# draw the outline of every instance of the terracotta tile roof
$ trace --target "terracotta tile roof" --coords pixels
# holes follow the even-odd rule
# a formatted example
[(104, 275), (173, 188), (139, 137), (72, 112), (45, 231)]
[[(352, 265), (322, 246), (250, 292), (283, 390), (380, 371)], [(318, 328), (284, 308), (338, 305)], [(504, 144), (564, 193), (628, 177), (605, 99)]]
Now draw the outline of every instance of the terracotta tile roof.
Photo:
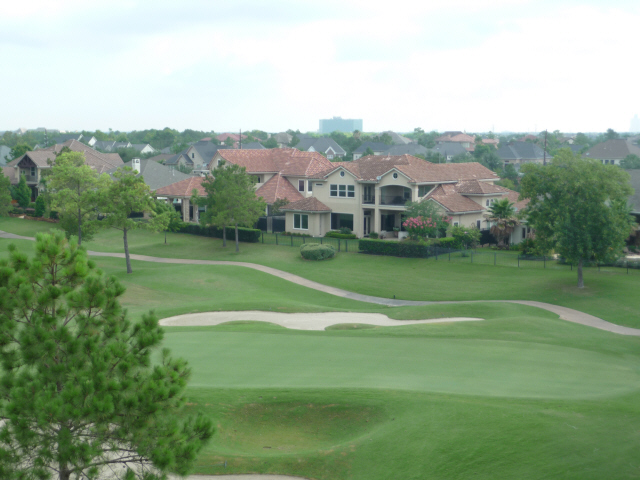
[(472, 200), (457, 193), (453, 193), (451, 194), (444, 194), (440, 195), (436, 194), (431, 194), (426, 198), (434, 200), (446, 208), (448, 212), (452, 213), (473, 212), (479, 212), (484, 211), (484, 207), (480, 205)]
[[(472, 189), (468, 182), (461, 182), (457, 184), (446, 184), (440, 185), (430, 192), (425, 199), (433, 199), (447, 209), (448, 212), (453, 214), (467, 212), (483, 212), (488, 209), (484, 206), (463, 195), (473, 194), (474, 192), (463, 191)], [(484, 189), (493, 193), (500, 194), (500, 198), (507, 198), (514, 203), (515, 208), (519, 211), (527, 206), (529, 199), (518, 201), (519, 193), (511, 190), (504, 187), (477, 182)]]
[(467, 181), (462, 181), (456, 184), (456, 192), (463, 194), (475, 194), (479, 195), (488, 194), (494, 194), (503, 192), (505, 191), (510, 191), (504, 187), (503, 187), (485, 182), (481, 182), (476, 180), (465, 180)]
[(463, 143), (468, 142), (472, 144), (475, 142), (475, 137), (462, 133), (458, 133), (456, 134), (444, 135), (436, 138), (435, 141), (438, 142), (446, 141), (453, 142), (458, 142)]
[(277, 149), (255, 150), (219, 150), (218, 152), (222, 158), (229, 162), (245, 168), (248, 173), (261, 173), (265, 172), (279, 173), (285, 176), (312, 176), (331, 167), (332, 163), (317, 152), (302, 152), (295, 149), (291, 149), (275, 148)]
[(206, 192), (202, 184), (206, 177), (194, 176), (158, 189), (155, 191), (155, 195), (162, 196), (190, 198), (192, 196), (192, 192), (195, 188), (198, 192), (198, 196), (206, 196)]
[[(221, 142), (223, 142), (228, 138), (230, 137), (234, 142), (239, 142), (240, 138), (239, 134), (231, 133), (224, 133), (217, 135), (215, 138)], [(246, 140), (247, 136), (243, 134), (241, 138)]]
[(304, 198), (296, 188), (285, 178), (278, 174), (276, 174), (256, 190), (256, 196), (262, 197), (267, 204), (272, 204), (281, 199), (286, 199), (290, 202), (295, 202)]
[(377, 181), (377, 177), (382, 176), (395, 168), (409, 178), (409, 182), (416, 183), (439, 182), (486, 179), (499, 180), (498, 175), (480, 164), (475, 162), (468, 163), (434, 164), (410, 155), (391, 156), (375, 155), (360, 158), (351, 162), (335, 162), (325, 172), (320, 172), (316, 178), (324, 178), (339, 167), (343, 167), (361, 181)]
[(291, 203), (280, 209), (280, 210), (285, 211), (291, 211), (314, 212), (329, 212), (332, 210), (330, 208), (321, 202), (315, 197), (308, 197), (301, 200)]

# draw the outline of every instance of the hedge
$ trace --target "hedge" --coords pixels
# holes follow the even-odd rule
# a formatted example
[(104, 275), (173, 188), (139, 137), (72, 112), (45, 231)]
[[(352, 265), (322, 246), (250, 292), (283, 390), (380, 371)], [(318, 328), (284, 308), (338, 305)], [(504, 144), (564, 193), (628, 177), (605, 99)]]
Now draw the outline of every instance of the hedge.
[[(446, 246), (452, 242), (445, 242), (445, 245), (435, 246), (405, 242), (379, 240), (373, 239), (361, 239), (359, 242), (359, 248), (360, 252), (377, 255), (381, 255), (416, 258), (424, 258), (446, 253), (455, 250)], [(444, 238), (439, 240), (450, 240)]]
[(310, 243), (301, 245), (300, 252), (302, 257), (308, 260), (312, 260), (317, 261), (332, 258), (335, 256), (336, 252), (335, 248), (331, 245), (314, 243)]
[[(184, 224), (177, 232), (209, 237), (222, 238), (224, 229), (213, 226), (205, 226), (205, 227), (195, 224)], [(261, 236), (261, 231), (257, 229), (254, 229), (239, 227), (238, 232), (239, 241), (250, 243), (258, 243)], [(226, 228), (226, 236), (227, 240), (235, 240), (235, 227), (231, 226)]]
[(347, 234), (341, 233), (338, 231), (329, 231), (323, 236), (326, 238), (350, 239), (355, 239), (358, 237), (354, 234)]

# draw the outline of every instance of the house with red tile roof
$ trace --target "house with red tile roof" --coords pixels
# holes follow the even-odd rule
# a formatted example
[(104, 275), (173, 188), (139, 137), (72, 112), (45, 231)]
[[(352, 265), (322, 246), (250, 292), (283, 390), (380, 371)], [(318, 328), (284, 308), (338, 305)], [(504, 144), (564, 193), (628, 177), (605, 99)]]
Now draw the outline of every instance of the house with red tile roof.
[(169, 204), (174, 205), (181, 204), (182, 221), (199, 223), (199, 206), (189, 204), (195, 189), (196, 194), (203, 197), (207, 195), (202, 183), (206, 178), (201, 176), (194, 176), (168, 185), (155, 190), (154, 196), (166, 199)]
[[(407, 201), (432, 201), (444, 212), (451, 217), (454, 224), (482, 229), (488, 228), (484, 215), (492, 203), (499, 199), (506, 197), (513, 201), (517, 201), (518, 193), (494, 184), (499, 178), (497, 174), (478, 163), (435, 164), (410, 155), (392, 156), (373, 155), (360, 158), (351, 162), (335, 162), (327, 169), (311, 176), (312, 195), (289, 204), (282, 208), (286, 216), (286, 230), (290, 232), (307, 233), (316, 236), (345, 227), (350, 228), (359, 238), (375, 232), (384, 236), (394, 235), (394, 228), (401, 229)], [(515, 208), (521, 208), (525, 205), (520, 201)]]

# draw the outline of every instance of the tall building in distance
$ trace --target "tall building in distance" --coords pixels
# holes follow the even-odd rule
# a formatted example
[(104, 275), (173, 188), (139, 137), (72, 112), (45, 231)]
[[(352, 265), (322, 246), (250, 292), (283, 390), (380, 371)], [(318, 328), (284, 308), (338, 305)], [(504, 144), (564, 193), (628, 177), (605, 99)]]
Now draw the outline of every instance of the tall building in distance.
[(640, 119), (637, 113), (631, 121), (630, 128), (629, 132), (633, 133), (640, 133)]
[(363, 131), (363, 119), (343, 119), (340, 117), (334, 117), (331, 119), (321, 119), (319, 122), (319, 133), (323, 134), (335, 131), (346, 133), (350, 133), (356, 130)]

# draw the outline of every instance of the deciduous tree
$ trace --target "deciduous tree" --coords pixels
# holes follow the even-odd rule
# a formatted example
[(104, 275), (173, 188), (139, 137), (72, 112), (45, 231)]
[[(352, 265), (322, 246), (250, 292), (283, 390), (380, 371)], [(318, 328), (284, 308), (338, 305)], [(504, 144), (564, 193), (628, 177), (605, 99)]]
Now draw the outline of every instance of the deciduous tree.
[(161, 344), (163, 332), (152, 312), (132, 323), (118, 302), (125, 290), (116, 279), (102, 274), (75, 241), (67, 241), (62, 231), (49, 234), (37, 233), (34, 259), (10, 247), (10, 258), (0, 261), (0, 362), (2, 373), (0, 385), (0, 478), (5, 480), (86, 479), (161, 479), (168, 472), (187, 474), (197, 454), (213, 434), (211, 421), (201, 416), (185, 417), (179, 414), (183, 401), (182, 397), (190, 372), (184, 360), (171, 358), (167, 349), (153, 366), (151, 357)]
[(632, 220), (627, 207), (628, 198), (633, 191), (629, 184), (629, 174), (613, 165), (602, 165), (598, 160), (584, 159), (566, 150), (561, 150), (548, 166), (529, 164), (523, 165), (522, 170), (525, 174), (521, 181), (521, 197), (531, 199), (526, 209), (528, 223), (535, 229), (536, 240), (544, 251), (554, 249), (566, 260), (577, 265), (578, 287), (583, 288), (583, 262), (591, 260), (598, 262), (611, 260), (619, 255), (631, 230)]

